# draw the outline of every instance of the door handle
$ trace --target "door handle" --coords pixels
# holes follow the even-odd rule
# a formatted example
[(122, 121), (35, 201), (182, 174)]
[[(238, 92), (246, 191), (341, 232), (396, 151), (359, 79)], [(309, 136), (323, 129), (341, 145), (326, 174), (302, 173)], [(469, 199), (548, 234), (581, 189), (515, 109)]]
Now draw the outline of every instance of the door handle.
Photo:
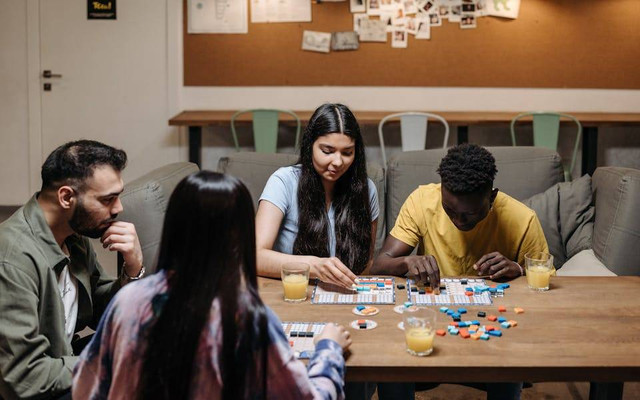
[(42, 76), (44, 78), (62, 78), (62, 75), (60, 74), (54, 74), (50, 71), (52, 70), (44, 70)]

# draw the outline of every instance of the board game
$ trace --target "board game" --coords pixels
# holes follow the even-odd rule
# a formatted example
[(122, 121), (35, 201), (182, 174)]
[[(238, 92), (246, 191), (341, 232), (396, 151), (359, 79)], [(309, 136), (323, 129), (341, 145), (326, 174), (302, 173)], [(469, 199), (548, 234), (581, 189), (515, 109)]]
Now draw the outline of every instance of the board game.
[(325, 322), (282, 322), (282, 327), (295, 355), (299, 359), (308, 359), (313, 356), (315, 349), (315, 345), (314, 340), (315, 336), (321, 332), (325, 325)]
[(352, 289), (347, 289), (328, 283), (318, 281), (313, 291), (311, 299), (311, 304), (395, 304), (395, 279), (387, 277), (359, 277), (356, 286)]
[(413, 280), (407, 279), (406, 285), (408, 300), (415, 305), (488, 305), (492, 304), (492, 295), (499, 296), (503, 293), (502, 289), (491, 288), (486, 285), (484, 279), (442, 278), (441, 283), (440, 294), (428, 292), (428, 288), (417, 286)]

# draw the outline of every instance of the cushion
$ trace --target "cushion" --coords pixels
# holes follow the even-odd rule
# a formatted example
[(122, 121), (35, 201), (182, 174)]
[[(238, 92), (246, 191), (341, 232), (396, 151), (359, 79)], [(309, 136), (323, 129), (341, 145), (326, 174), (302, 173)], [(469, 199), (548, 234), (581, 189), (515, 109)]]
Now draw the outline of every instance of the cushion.
[(126, 185), (120, 197), (124, 208), (118, 219), (133, 223), (136, 228), (142, 249), (144, 261), (148, 276), (155, 271), (165, 213), (168, 201), (176, 185), (186, 176), (199, 170), (196, 164), (185, 162), (180, 162), (167, 165), (152, 171)]
[(596, 209), (595, 228), (593, 243), (594, 253), (604, 264), (618, 275), (640, 275), (640, 257), (638, 257), (640, 246), (640, 208), (637, 203), (640, 198), (640, 171), (635, 169), (615, 167), (601, 167), (596, 170), (593, 177), (593, 186)]
[(557, 276), (616, 276), (616, 274), (608, 269), (595, 255), (593, 249), (587, 249), (578, 253), (566, 261), (563, 266), (562, 269), (557, 271)]
[(591, 180), (588, 174), (574, 181), (559, 183), (546, 190), (523, 201), (523, 203), (535, 211), (541, 223), (551, 253), (554, 257), (554, 265), (558, 269), (570, 258), (579, 252), (591, 247), (593, 232), (593, 223), (595, 210), (592, 204)]

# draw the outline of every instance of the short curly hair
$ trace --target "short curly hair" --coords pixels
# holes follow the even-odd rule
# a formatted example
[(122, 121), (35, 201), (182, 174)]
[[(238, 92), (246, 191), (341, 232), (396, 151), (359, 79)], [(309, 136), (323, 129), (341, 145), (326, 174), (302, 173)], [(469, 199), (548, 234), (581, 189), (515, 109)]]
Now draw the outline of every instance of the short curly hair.
[(495, 159), (489, 151), (482, 147), (474, 144), (462, 144), (449, 149), (446, 156), (442, 159), (437, 171), (441, 178), (442, 185), (449, 191), (455, 194), (465, 194), (474, 193), (491, 189), (497, 170), (495, 163)]

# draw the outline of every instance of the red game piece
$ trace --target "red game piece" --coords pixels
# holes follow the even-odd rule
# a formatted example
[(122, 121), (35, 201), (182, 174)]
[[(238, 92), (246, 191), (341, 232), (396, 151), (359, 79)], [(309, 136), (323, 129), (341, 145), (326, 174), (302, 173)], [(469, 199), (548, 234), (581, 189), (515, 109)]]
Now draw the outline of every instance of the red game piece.
[(470, 337), (471, 336), (467, 329), (461, 329), (459, 330), (459, 334), (462, 338), (466, 339)]
[(440, 336), (444, 336), (446, 335), (446, 331), (441, 329), (437, 330), (436, 329), (436, 334)]
[(494, 322), (497, 321), (497, 316), (493, 315), (490, 315), (486, 318), (489, 320)]
[(499, 312), (505, 312), (507, 311), (505, 306), (499, 306), (498, 309)]
[(448, 324), (451, 326), (458, 327), (459, 325), (459, 323), (457, 322), (452, 322)]

